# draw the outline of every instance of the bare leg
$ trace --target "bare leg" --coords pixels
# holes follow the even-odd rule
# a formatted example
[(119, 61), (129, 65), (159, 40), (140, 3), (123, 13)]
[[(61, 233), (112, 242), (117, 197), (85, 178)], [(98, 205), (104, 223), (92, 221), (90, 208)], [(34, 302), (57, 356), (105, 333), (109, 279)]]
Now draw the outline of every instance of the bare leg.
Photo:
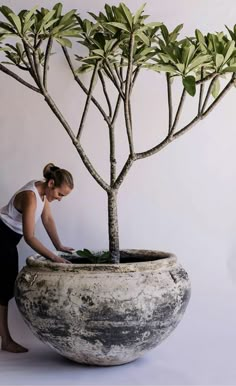
[(26, 352), (29, 350), (14, 341), (11, 336), (8, 327), (8, 306), (2, 305), (0, 305), (0, 336), (2, 339), (2, 350), (14, 353), (21, 353)]

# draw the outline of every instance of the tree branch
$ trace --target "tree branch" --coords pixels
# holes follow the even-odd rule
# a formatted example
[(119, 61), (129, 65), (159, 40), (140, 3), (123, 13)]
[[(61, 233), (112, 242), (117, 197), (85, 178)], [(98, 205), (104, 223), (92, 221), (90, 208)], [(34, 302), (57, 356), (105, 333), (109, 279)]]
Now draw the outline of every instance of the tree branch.
[(52, 49), (53, 41), (52, 37), (49, 37), (46, 49), (45, 56), (44, 64), (43, 77), (43, 84), (46, 89), (47, 89), (47, 77), (49, 66), (49, 62), (50, 54)]
[(41, 92), (39, 88), (34, 87), (34, 86), (27, 82), (19, 76), (4, 66), (0, 63), (0, 71), (4, 72), (5, 73), (19, 82), (25, 86), (36, 92), (41, 94)]
[(174, 122), (172, 126), (169, 134), (172, 135), (179, 121), (180, 115), (183, 108), (184, 103), (186, 94), (186, 90), (184, 89), (183, 89), (180, 99), (180, 100), (175, 117)]
[(16, 66), (20, 69), (24, 71), (28, 71), (28, 67), (25, 67), (19, 64), (16, 64)]
[(45, 102), (46, 101), (50, 108), (61, 123), (64, 128), (72, 141), (80, 156), (82, 161), (91, 175), (96, 181), (104, 190), (108, 192), (110, 191), (110, 187), (101, 177), (97, 172), (87, 156), (84, 151), (81, 145), (77, 139), (69, 124), (64, 117), (47, 91), (44, 91)]
[(118, 78), (120, 82), (121, 87), (122, 87), (123, 81), (123, 80), (120, 73), (118, 69), (117, 63), (114, 63), (114, 67)]
[(234, 72), (233, 74), (230, 81), (227, 84), (218, 96), (211, 104), (203, 114), (202, 116), (205, 117), (217, 106), (220, 101), (224, 96), (230, 89), (233, 85), (234, 85), (235, 81), (236, 74)]
[(120, 86), (117, 79), (115, 74), (108, 60), (106, 59), (105, 58), (105, 63), (107, 68), (109, 72), (111, 77), (110, 78), (112, 82), (117, 89), (119, 93), (120, 93), (122, 98), (124, 99), (125, 97), (121, 87)]
[(34, 49), (33, 48), (27, 41), (23, 39), (22, 41), (24, 46), (25, 51), (29, 64), (29, 71), (31, 75), (35, 82), (38, 86), (39, 88), (38, 78), (37, 80), (37, 75), (33, 60), (31, 54), (30, 49), (32, 49), (32, 53)]
[(36, 73), (36, 74), (38, 81), (38, 85), (43, 95), (45, 95), (47, 91), (47, 90), (44, 86), (43, 82), (43, 78), (40, 67), (39, 58), (39, 53), (37, 51), (33, 51), (33, 60)]
[(109, 127), (109, 133), (110, 151), (110, 185), (111, 187), (114, 185), (116, 178), (116, 164), (115, 145), (115, 138), (114, 127), (115, 126), (111, 125)]
[(134, 148), (132, 130), (131, 108), (130, 104), (130, 100), (131, 86), (132, 81), (133, 61), (133, 55), (134, 41), (134, 37), (132, 33), (130, 40), (129, 47), (129, 52), (128, 65), (125, 83), (125, 93), (124, 110), (126, 127), (129, 146), (131, 158), (134, 158)]
[(196, 80), (196, 85), (204, 83), (211, 79), (216, 75), (218, 74), (215, 72), (213, 73), (212, 73), (208, 75), (204, 78), (197, 81)]
[[(201, 115), (202, 103), (203, 98), (204, 86), (205, 84), (202, 82), (200, 85), (199, 97), (198, 108), (198, 115)], [(204, 68), (202, 65), (201, 70), (201, 80), (203, 79), (204, 75)]]
[(207, 91), (207, 93), (204, 101), (203, 104), (201, 111), (201, 114), (203, 114), (206, 106), (210, 97), (213, 86), (215, 81), (218, 77), (218, 75), (215, 75), (211, 81)]
[(94, 87), (98, 70), (99, 66), (99, 61), (97, 61), (94, 68), (90, 83), (90, 85), (86, 101), (80, 124), (77, 136), (77, 139), (80, 140), (82, 132), (84, 125), (85, 120), (88, 112), (88, 110), (92, 96), (92, 94)]
[(141, 68), (141, 64), (140, 66), (137, 66), (133, 73), (133, 77), (131, 89), (132, 87), (132, 90), (136, 81)]
[(173, 113), (172, 96), (172, 90), (171, 85), (170, 74), (168, 73), (166, 73), (167, 88), (168, 104), (168, 113), (169, 117), (168, 126), (168, 132), (170, 135), (172, 125)]
[(111, 119), (112, 115), (112, 108), (111, 104), (110, 99), (107, 92), (106, 85), (103, 75), (101, 70), (98, 71), (99, 76), (102, 86), (104, 95), (107, 102), (109, 113), (109, 119)]
[(235, 74), (233, 74), (231, 79), (224, 88), (219, 95), (203, 114), (200, 116), (197, 115), (195, 118), (193, 118), (191, 122), (172, 136), (168, 136), (160, 143), (154, 147), (144, 152), (140, 153), (136, 153), (135, 158), (138, 159), (142, 159), (150, 156), (155, 154), (174, 140), (175, 140), (191, 129), (197, 122), (203, 119), (216, 107), (219, 102), (229, 90), (233, 85), (235, 81)]
[(117, 100), (115, 108), (114, 114), (112, 118), (112, 125), (113, 125), (118, 115), (119, 107), (120, 109), (121, 100), (121, 96), (119, 93)]
[[(112, 118), (112, 125), (113, 125), (118, 115), (118, 112), (120, 107), (121, 99), (122, 99), (120, 94), (118, 94), (118, 96), (115, 108), (114, 114)], [(123, 79), (123, 58), (121, 58), (120, 63), (120, 77), (122, 81), (121, 86), (123, 92), (124, 92), (123, 87), (124, 84)]]
[(78, 140), (75, 146), (80, 156), (82, 161), (91, 175), (96, 181), (106, 192), (110, 192), (111, 190), (110, 186), (107, 184), (97, 172), (91, 163), (89, 159), (85, 153), (80, 143), (79, 144)]
[[(62, 47), (65, 57), (73, 75), (75, 80), (79, 85), (86, 95), (88, 95), (89, 91), (87, 89), (84, 85), (79, 78), (76, 73), (69, 55), (67, 49), (64, 47)], [(110, 123), (111, 123), (109, 118), (101, 106), (96, 99), (92, 96), (91, 99), (102, 115), (107, 124), (110, 125)]]
[(133, 163), (136, 159), (136, 154), (132, 159), (131, 155), (130, 155), (127, 160), (121, 171), (114, 184), (112, 188), (114, 189), (118, 189), (122, 183), (125, 177), (133, 164)]

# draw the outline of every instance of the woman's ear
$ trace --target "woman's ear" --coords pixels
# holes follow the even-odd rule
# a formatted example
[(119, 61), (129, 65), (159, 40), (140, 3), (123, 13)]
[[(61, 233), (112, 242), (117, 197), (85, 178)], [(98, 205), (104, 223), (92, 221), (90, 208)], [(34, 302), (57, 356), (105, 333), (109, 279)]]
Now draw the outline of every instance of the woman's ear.
[(48, 182), (48, 187), (50, 188), (54, 188), (55, 186), (55, 181), (52, 179), (51, 178)]

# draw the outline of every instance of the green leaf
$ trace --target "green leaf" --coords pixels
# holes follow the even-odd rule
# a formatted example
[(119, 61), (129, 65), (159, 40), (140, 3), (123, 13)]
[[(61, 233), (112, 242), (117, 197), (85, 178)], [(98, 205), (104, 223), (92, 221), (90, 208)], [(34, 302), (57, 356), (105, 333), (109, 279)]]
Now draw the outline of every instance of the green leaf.
[(0, 11), (8, 20), (8, 21), (12, 22), (11, 18), (9, 16), (10, 14), (14, 14), (14, 12), (8, 7), (3, 5), (3, 6), (0, 7)]
[(127, 21), (127, 20), (123, 13), (119, 8), (120, 7), (112, 6), (112, 8), (114, 15), (114, 20), (115, 20), (120, 23), (126, 23)]
[(62, 31), (64, 27), (63, 25), (58, 25), (54, 27), (51, 32), (52, 35), (55, 35)]
[(226, 52), (224, 56), (224, 63), (227, 63), (228, 59), (229, 60), (235, 49), (235, 43), (234, 41), (230, 41), (230, 43), (229, 41), (226, 48)]
[(166, 43), (170, 42), (169, 41), (169, 32), (166, 26), (163, 24), (161, 27), (161, 29), (162, 35)]
[(81, 257), (84, 257), (88, 259), (88, 262), (85, 263), (89, 263), (96, 264), (99, 263), (99, 264), (106, 263), (111, 263), (110, 253), (106, 251), (101, 252), (100, 254), (94, 253), (93, 253), (87, 249), (83, 249), (85, 250), (79, 250), (75, 253)]
[(174, 42), (179, 34), (180, 30), (183, 28), (183, 24), (178, 25), (172, 32), (171, 32), (169, 36), (170, 42)]
[(148, 23), (144, 26), (150, 28), (159, 27), (164, 24), (161, 22), (152, 22)]
[(220, 68), (224, 61), (224, 56), (221, 54), (216, 54), (215, 57), (215, 63), (217, 70), (220, 69)]
[(189, 72), (197, 68), (197, 67), (201, 67), (204, 63), (209, 63), (211, 59), (211, 56), (209, 55), (202, 55), (195, 57), (191, 62), (187, 68), (188, 73)]
[(44, 29), (47, 30), (48, 29), (53, 25), (60, 19), (57, 18), (52, 20), (51, 20), (44, 25)]
[(121, 8), (126, 19), (131, 29), (132, 29), (133, 25), (133, 21), (132, 14), (129, 9), (124, 3), (120, 3), (120, 8)]
[(64, 36), (67, 37), (79, 37), (80, 35), (80, 33), (78, 29), (73, 29), (75, 30), (69, 30), (63, 31), (59, 34), (64, 37)]
[(7, 23), (1, 22), (0, 23), (0, 28), (7, 32), (10, 32), (11, 34), (15, 34), (15, 31), (12, 27), (12, 26)]
[(152, 23), (148, 23), (140, 28), (138, 28), (138, 30), (135, 31), (138, 32), (144, 31), (149, 29), (154, 28), (160, 27), (163, 23), (159, 22), (150, 22)]
[[(92, 12), (88, 12), (89, 15), (93, 17), (91, 18), (94, 18), (97, 22), (99, 19), (99, 17), (93, 13)], [(78, 16), (78, 14), (76, 17), (79, 22), (82, 23), (80, 22), (81, 20)]]
[(55, 16), (57, 18), (61, 16), (62, 9), (63, 7), (62, 3), (58, 3), (54, 5), (53, 10), (54, 10), (56, 11)]
[(146, 5), (146, 3), (144, 3), (136, 12), (134, 16), (133, 21), (134, 25), (138, 23), (136, 22), (138, 22), (140, 17), (143, 12), (144, 9)]
[(22, 31), (24, 35), (29, 29), (30, 29), (35, 22), (35, 20), (33, 19), (31, 20), (26, 23), (24, 23), (23, 27), (23, 31)]
[(124, 30), (127, 32), (130, 32), (126, 25), (122, 23), (114, 22), (110, 22), (105, 24), (115, 27), (119, 29)]
[(185, 76), (187, 77), (183, 78), (182, 83), (183, 81), (183, 85), (185, 89), (189, 94), (189, 95), (194, 96), (196, 92), (196, 88), (195, 79), (193, 76)]
[[(4, 61), (0, 62), (3, 64), (11, 65), (15, 65), (15, 63)], [(7, 51), (3, 48), (0, 49), (2, 51)]]
[(146, 45), (149, 45), (150, 43), (149, 38), (142, 32), (137, 32), (139, 31), (135, 32), (135, 35), (139, 37)]
[(96, 49), (92, 51), (93, 53), (99, 56), (104, 57), (104, 51), (99, 49)]
[(93, 38), (93, 41), (98, 48), (104, 49), (105, 43), (106, 45), (106, 41), (104, 35), (105, 34), (100, 33), (96, 33)]
[[(162, 62), (163, 61), (165, 63), (169, 63), (170, 61), (170, 56), (168, 54), (164, 53), (158, 53), (158, 55)], [(175, 64), (175, 61), (174, 62)]]
[(42, 21), (42, 25), (44, 25), (50, 21), (55, 14), (56, 11), (54, 10), (49, 11), (43, 18)]
[(200, 30), (196, 29), (195, 32), (196, 37), (199, 43), (201, 43), (205, 45), (205, 40), (203, 35)]
[(236, 66), (229, 66), (225, 68), (222, 72), (223, 73), (232, 72), (236, 72)]
[(94, 67), (95, 66), (91, 65), (84, 64), (80, 66), (76, 71), (77, 74), (81, 74), (92, 71)]
[(74, 20), (73, 19), (73, 18), (76, 12), (76, 9), (72, 9), (72, 10), (65, 14), (62, 18), (60, 22), (60, 24), (63, 24), (70, 19)]
[(113, 16), (112, 9), (108, 4), (105, 4), (105, 8), (108, 20), (112, 21), (113, 20)]
[(69, 39), (63, 38), (55, 37), (55, 40), (62, 46), (72, 48), (72, 43)]
[(232, 40), (233, 39), (234, 41), (235, 37), (234, 32), (232, 31), (225, 25), (225, 26), (229, 33)]
[(138, 54), (140, 56), (145, 56), (154, 50), (153, 49), (152, 47), (147, 47), (145, 48), (140, 51), (136, 52), (136, 54)]
[(220, 89), (220, 82), (218, 78), (217, 77), (214, 81), (211, 92), (212, 95), (214, 99), (215, 98), (219, 95)]
[(31, 18), (35, 12), (37, 8), (37, 6), (35, 6), (35, 7), (31, 9), (31, 10), (27, 12), (24, 20), (24, 23), (28, 23)]
[(176, 63), (176, 66), (179, 72), (183, 74), (184, 73), (185, 65), (182, 63)]
[(192, 58), (195, 51), (195, 49), (194, 45), (190, 44), (186, 45), (183, 49), (183, 60), (186, 67), (187, 67)]
[(24, 51), (23, 47), (21, 43), (16, 43), (16, 48), (19, 55), (20, 56), (22, 57), (22, 55)]
[(117, 28), (108, 24), (109, 23), (104, 23), (103, 26), (104, 28), (113, 34), (115, 34), (117, 32)]
[(177, 71), (175, 67), (169, 64), (159, 64), (155, 65), (147, 65), (147, 68), (149, 68), (156, 71), (160, 72), (162, 71), (171, 73), (175, 74)]
[(22, 28), (21, 20), (20, 20), (19, 16), (18, 16), (13, 13), (9, 14), (9, 17), (12, 19), (13, 23), (17, 30), (19, 34), (21, 34)]
[(80, 61), (90, 65), (95, 65), (95, 61), (100, 60), (101, 60), (101, 56), (95, 55), (91, 55), (91, 56), (83, 58), (80, 59)]
[(77, 249), (76, 254), (83, 257), (88, 257), (89, 256), (90, 258), (91, 254), (92, 253), (88, 253), (90, 252), (88, 251), (84, 249), (85, 250), (78, 250)]
[(7, 47), (8, 52), (9, 51), (14, 50), (13, 51), (17, 52), (17, 48), (14, 46), (8, 43), (5, 45), (11, 49), (12, 50), (9, 50)]
[(110, 40), (105, 42), (104, 49), (104, 50), (106, 53), (111, 51), (115, 48), (114, 47), (118, 41), (118, 39), (112, 39)]

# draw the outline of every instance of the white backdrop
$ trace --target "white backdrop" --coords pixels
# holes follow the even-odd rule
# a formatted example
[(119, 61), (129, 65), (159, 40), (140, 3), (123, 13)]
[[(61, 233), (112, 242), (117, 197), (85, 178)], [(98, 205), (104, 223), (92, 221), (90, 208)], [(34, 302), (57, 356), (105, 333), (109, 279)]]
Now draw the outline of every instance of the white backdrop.
[[(119, 198), (120, 248), (135, 248), (157, 249), (174, 252), (188, 272), (192, 282), (192, 297), (184, 319), (170, 339), (170, 346), (185, 359), (188, 366), (198, 367), (196, 384), (236, 384), (236, 372), (234, 363), (236, 340), (235, 332), (236, 318), (235, 308), (236, 282), (236, 210), (235, 206), (236, 186), (236, 152), (235, 111), (236, 91), (234, 87), (221, 103), (211, 114), (188, 133), (151, 158), (139, 161), (134, 165), (121, 188)], [(108, 247), (106, 195), (85, 169), (65, 131), (41, 97), (0, 72), (0, 166), (1, 189), (0, 206), (4, 205), (17, 188), (29, 180), (42, 177), (42, 169), (46, 163), (52, 162), (71, 171), (75, 181), (75, 190), (59, 203), (53, 203), (52, 208), (59, 233), (64, 244), (77, 248), (99, 249)], [(191, 2), (186, 0), (172, 1), (149, 0), (145, 12), (150, 15), (150, 21), (162, 21), (172, 30), (178, 23), (184, 23), (182, 37), (193, 35), (195, 28), (211, 32), (223, 30), (225, 24), (231, 27), (236, 23), (236, 0), (202, 0)], [(166, 89), (163, 76), (144, 71), (136, 85), (133, 110), (136, 135), (136, 146), (139, 151), (147, 149), (165, 132), (167, 125)], [(49, 80), (51, 92), (67, 119), (77, 128), (84, 98), (73, 80), (62, 54), (53, 56)], [(107, 129), (93, 107), (85, 128), (84, 144), (99, 172), (107, 178)], [(83, 16), (87, 10), (95, 12), (104, 6), (102, 0), (81, 2), (68, 0), (63, 2), (66, 11), (76, 7)], [(17, 322), (11, 322), (17, 334), (24, 333), (26, 338), (31, 336), (12, 304), (12, 314)], [(16, 10), (33, 7), (36, 2), (31, 0), (7, 0), (6, 4)], [(122, 133), (119, 143), (119, 160), (124, 160), (127, 148), (126, 138)], [(21, 267), (31, 251), (22, 240), (19, 249)], [(48, 247), (52, 246), (42, 226), (37, 224), (37, 235)], [(194, 116), (196, 110), (189, 99), (184, 115), (184, 121)], [(138, 0), (127, 0), (126, 4), (134, 11), (142, 4)], [(50, 7), (53, 3), (48, 0), (40, 0), (40, 6)], [(117, 128), (121, 133), (125, 130), (121, 119)], [(110, 5), (119, 3), (107, 0)], [(83, 79), (87, 85), (87, 74)]]

